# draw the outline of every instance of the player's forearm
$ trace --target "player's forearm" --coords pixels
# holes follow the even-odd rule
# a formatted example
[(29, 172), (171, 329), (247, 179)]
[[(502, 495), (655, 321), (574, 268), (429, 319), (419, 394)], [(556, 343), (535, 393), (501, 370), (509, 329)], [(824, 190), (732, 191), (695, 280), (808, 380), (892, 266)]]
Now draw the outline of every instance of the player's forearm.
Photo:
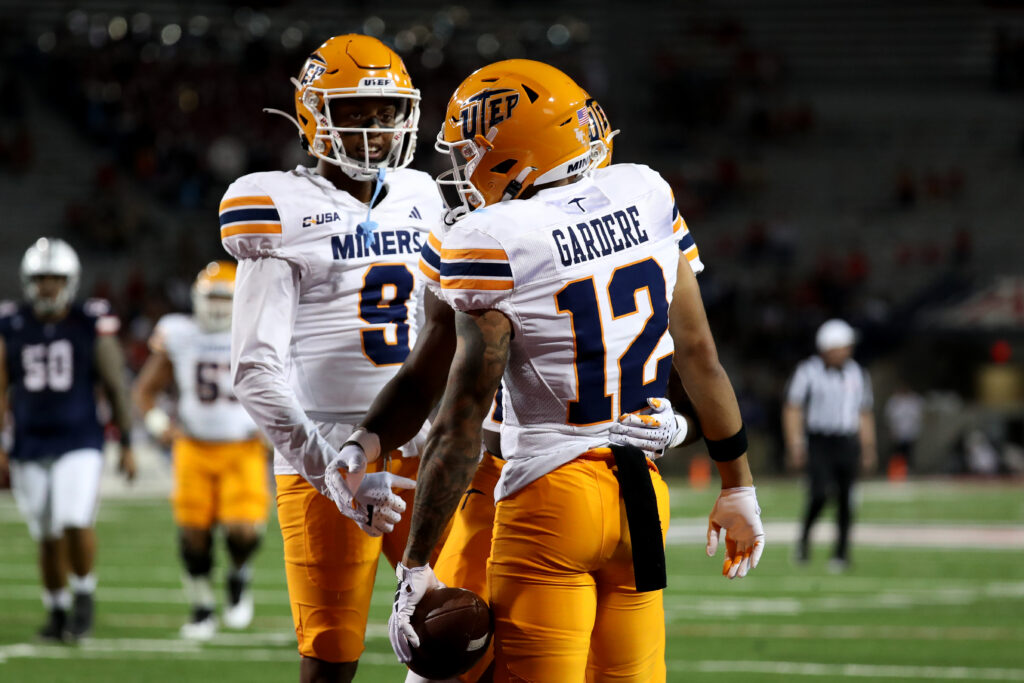
[(382, 453), (393, 450), (410, 441), (419, 431), (444, 392), (455, 345), (454, 335), (449, 324), (442, 328), (436, 325), (426, 328), (402, 367), (377, 396), (362, 422), (362, 426), (380, 437)]
[(719, 473), (721, 481), (721, 486), (723, 489), (753, 485), (753, 478), (749, 466), (748, 456), (745, 454), (731, 461), (715, 463)]
[(674, 411), (685, 420), (687, 428), (686, 435), (680, 446), (687, 446), (703, 438), (703, 433), (700, 423), (695, 414), (693, 403), (686, 392), (677, 372), (673, 366), (673, 371), (670, 375), (667, 391), (667, 396), (672, 404)]
[(456, 321), (458, 344), (450, 374), (450, 381), (429, 436), (418, 476), (411, 528), (403, 562), (408, 568), (428, 563), (431, 554), (476, 470), (479, 460), (482, 424), (501, 379), (508, 357), (511, 327), (504, 315), (494, 310), (479, 314), (457, 314)]
[(707, 438), (718, 440), (725, 439), (737, 433), (742, 425), (742, 421), (737, 400), (730, 381), (713, 348), (702, 344), (690, 349), (677, 350), (674, 361), (687, 392), (692, 398), (695, 411), (703, 433)]
[(114, 422), (122, 434), (122, 441), (126, 441), (130, 434), (132, 425), (129, 393), (125, 376), (125, 359), (119, 343), (116, 338), (110, 335), (102, 335), (97, 338), (95, 349), (95, 358), (97, 370), (100, 380), (111, 406)]
[(452, 429), (432, 430), (419, 466), (408, 545), (402, 563), (410, 567), (421, 566), (427, 563), (448, 522), (454, 514), (462, 496), (472, 480), (478, 466), (481, 436), (479, 425), (484, 415), (480, 412), (475, 432), (471, 429)]
[(305, 413), (287, 382), (283, 378), (283, 374), (263, 363), (240, 360), (235, 375), (234, 391), (237, 398), (266, 437), (300, 475), (320, 491), (324, 491), (323, 473), (334, 451), (317, 429), (316, 425)]

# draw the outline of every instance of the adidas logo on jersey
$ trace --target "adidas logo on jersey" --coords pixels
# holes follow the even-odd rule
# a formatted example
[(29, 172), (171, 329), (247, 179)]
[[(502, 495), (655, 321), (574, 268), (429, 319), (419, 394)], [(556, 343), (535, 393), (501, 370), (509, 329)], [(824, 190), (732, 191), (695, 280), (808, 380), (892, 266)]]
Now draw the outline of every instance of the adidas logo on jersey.
[(417, 207), (414, 206), (410, 214), (409, 213), (409, 217), (417, 220), (422, 220), (422, 217)]

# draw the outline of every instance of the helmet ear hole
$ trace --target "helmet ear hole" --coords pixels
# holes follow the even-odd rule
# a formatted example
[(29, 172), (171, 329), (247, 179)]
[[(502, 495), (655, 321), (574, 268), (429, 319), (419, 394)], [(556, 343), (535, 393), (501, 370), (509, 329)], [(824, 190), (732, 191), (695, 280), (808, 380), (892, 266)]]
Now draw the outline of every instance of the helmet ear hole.
[(497, 173), (506, 174), (511, 171), (514, 166), (518, 163), (518, 160), (510, 158), (497, 164), (489, 170), (493, 173)]

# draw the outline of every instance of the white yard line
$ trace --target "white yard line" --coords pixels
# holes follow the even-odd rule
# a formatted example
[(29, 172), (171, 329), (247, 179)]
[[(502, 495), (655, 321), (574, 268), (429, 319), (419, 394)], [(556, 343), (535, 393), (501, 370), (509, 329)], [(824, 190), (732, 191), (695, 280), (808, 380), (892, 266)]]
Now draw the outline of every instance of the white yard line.
[[(1024, 525), (942, 524), (898, 524), (856, 523), (851, 531), (851, 542), (854, 546), (881, 547), (963, 549), (973, 548), (992, 551), (1018, 551), (1024, 548)], [(674, 518), (670, 521), (667, 537), (667, 544), (705, 543), (707, 530), (707, 520), (702, 518)], [(765, 522), (765, 532), (768, 542), (793, 543), (800, 537), (800, 523), (793, 521), (770, 522)], [(835, 538), (835, 525), (829, 520), (822, 520), (814, 529), (813, 540), (819, 543), (832, 543)]]
[[(76, 646), (49, 645), (25, 643), (0, 646), (0, 664), (15, 658), (48, 659), (157, 660), (163, 659), (205, 661), (251, 661), (274, 662), (299, 662), (299, 656), (296, 650), (284, 647), (274, 648), (253, 647), (249, 648), (207, 647), (195, 642), (176, 639), (90, 639)], [(388, 653), (375, 653), (365, 652), (361, 658), (362, 662), (370, 664), (398, 664), (395, 655)]]
[[(1024, 681), (1024, 669), (987, 667), (887, 665), (777, 661), (669, 660), (666, 664), (671, 671), (692, 671), (710, 673), (819, 677), (833, 680), (845, 678), (875, 679), (886, 678), (967, 681)], [(298, 662), (298, 654), (290, 649), (207, 647), (189, 641), (160, 639), (92, 639), (76, 647), (30, 644), (26, 643), (0, 646), (0, 664), (16, 658), (52, 659), (153, 660), (167, 659), (201, 661)], [(391, 653), (365, 652), (361, 658), (362, 663), (379, 665), (398, 664)]]
[(675, 625), (670, 628), (673, 635), (684, 635), (689, 638), (698, 637), (716, 638), (733, 637), (769, 639), (890, 640), (953, 641), (975, 640), (980, 641), (1004, 641), (1019, 642), (1024, 640), (1024, 628), (976, 627), (937, 627), (858, 625), (736, 624), (707, 623), (702, 621), (691, 625)]
[(768, 674), (782, 676), (798, 676), (823, 677), (833, 680), (841, 678), (856, 678), (876, 680), (883, 678), (897, 678), (939, 680), (990, 681), (1024, 681), (1024, 669), (964, 667), (956, 666), (873, 665), (861, 664), (835, 664), (777, 661), (687, 661), (671, 660), (667, 664), (671, 671), (694, 671), (710, 673), (743, 674)]
[(923, 606), (946, 605), (969, 605), (987, 601), (1013, 599), (1018, 600), (1024, 596), (1024, 582), (992, 582), (969, 588), (949, 588), (910, 593), (891, 590), (874, 595), (803, 597), (746, 597), (730, 598), (722, 595), (702, 597), (697, 593), (689, 595), (665, 594), (665, 611), (669, 620), (685, 620), (694, 615), (704, 615), (722, 618), (736, 618), (749, 615), (762, 614), (794, 616), (807, 613), (860, 612), (879, 610), (900, 610)]

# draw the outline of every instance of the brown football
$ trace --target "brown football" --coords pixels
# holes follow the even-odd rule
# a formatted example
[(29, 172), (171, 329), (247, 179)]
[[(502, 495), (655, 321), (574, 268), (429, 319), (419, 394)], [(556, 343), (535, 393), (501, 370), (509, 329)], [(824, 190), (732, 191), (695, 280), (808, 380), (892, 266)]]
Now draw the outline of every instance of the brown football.
[(460, 588), (444, 587), (428, 591), (418, 604), (411, 618), (411, 624), (420, 638), (420, 646), (412, 648), (412, 659), (408, 666), (415, 673), (427, 679), (441, 679), (452, 678), (470, 669), (485, 654), (493, 632), (492, 614), (486, 602), (472, 591)]

